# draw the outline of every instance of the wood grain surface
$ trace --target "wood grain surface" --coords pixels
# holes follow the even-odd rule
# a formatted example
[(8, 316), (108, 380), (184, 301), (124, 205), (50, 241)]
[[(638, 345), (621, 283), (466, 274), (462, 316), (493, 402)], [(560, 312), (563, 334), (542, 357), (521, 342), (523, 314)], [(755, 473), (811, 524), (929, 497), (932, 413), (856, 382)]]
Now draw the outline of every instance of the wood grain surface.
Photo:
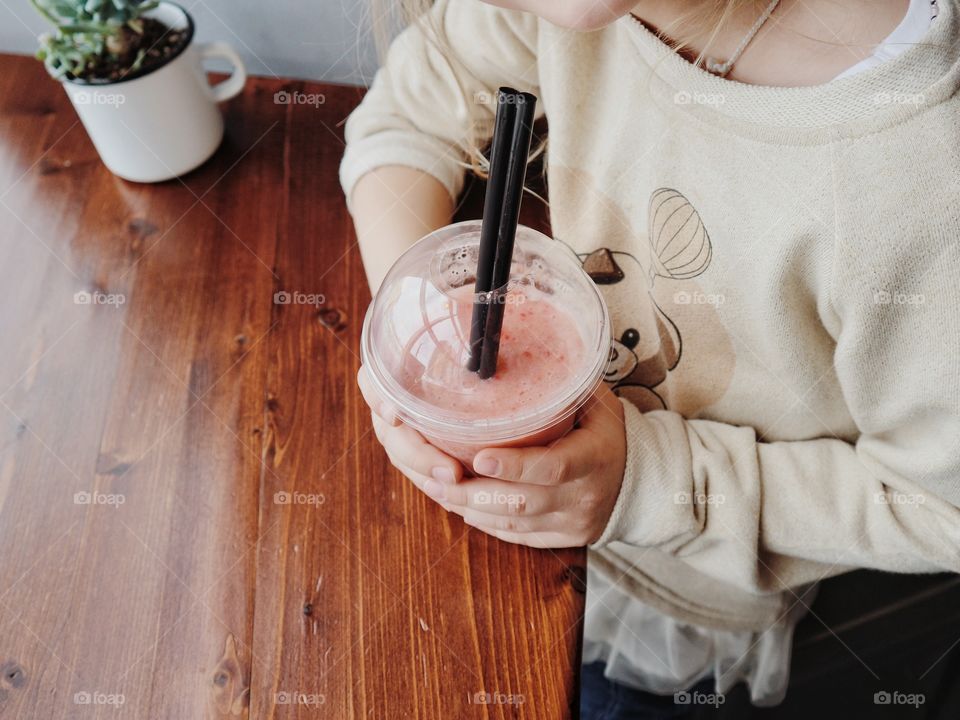
[[(343, 147), (342, 122), (362, 96), (358, 89), (259, 79), (225, 107), (228, 137), (212, 161), (183, 179), (142, 186), (117, 179), (103, 167), (61, 88), (30, 58), (0, 56), (0, 279), (5, 295), (0, 322), (0, 718), (565, 718), (575, 704), (583, 601), (583, 551), (536, 551), (491, 540), (431, 503), (388, 465), (355, 384), (361, 319), (370, 299), (336, 173)], [(281, 89), (323, 95), (322, 105), (277, 104), (272, 96)], [(275, 302), (277, 292), (316, 296), (314, 305)], [(543, 222), (543, 210), (528, 202), (526, 222)]]

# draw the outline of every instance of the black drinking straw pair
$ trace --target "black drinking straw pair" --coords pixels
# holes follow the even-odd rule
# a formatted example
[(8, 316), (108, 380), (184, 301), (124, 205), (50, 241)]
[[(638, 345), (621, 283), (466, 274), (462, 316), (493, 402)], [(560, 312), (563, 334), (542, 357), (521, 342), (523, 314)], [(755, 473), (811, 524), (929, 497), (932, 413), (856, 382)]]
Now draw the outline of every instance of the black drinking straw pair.
[(467, 367), (484, 379), (492, 377), (496, 370), (506, 297), (527, 161), (537, 97), (503, 86), (497, 93), (498, 100), (481, 228), (470, 341), (470, 354)]

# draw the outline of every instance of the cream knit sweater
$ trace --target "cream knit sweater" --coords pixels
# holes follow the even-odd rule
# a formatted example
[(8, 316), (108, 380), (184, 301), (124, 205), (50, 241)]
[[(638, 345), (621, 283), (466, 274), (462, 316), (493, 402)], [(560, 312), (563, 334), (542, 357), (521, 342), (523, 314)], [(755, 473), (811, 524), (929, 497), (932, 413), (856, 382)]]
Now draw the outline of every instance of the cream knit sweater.
[(775, 623), (796, 601), (793, 588), (858, 566), (913, 573), (960, 569), (960, 151), (960, 16), (956, 0), (941, 0), (941, 13), (925, 43), (868, 72), (813, 88), (753, 87), (711, 76), (683, 61), (629, 15), (597, 32), (577, 33), (472, 0), (439, 0), (432, 12), (456, 55), (452, 63), (415, 26), (401, 34), (363, 102), (349, 119), (341, 178), (347, 197), (360, 176), (378, 166), (398, 163), (431, 173), (456, 197), (464, 182), (461, 144), (473, 129), (482, 142), (492, 132), (492, 93), (502, 84), (536, 92), (549, 121), (548, 181), (554, 235), (575, 249), (607, 298), (616, 331), (607, 379), (625, 403), (628, 445), (626, 473), (616, 508), (589, 561), (635, 596), (684, 621), (722, 629), (761, 629)]

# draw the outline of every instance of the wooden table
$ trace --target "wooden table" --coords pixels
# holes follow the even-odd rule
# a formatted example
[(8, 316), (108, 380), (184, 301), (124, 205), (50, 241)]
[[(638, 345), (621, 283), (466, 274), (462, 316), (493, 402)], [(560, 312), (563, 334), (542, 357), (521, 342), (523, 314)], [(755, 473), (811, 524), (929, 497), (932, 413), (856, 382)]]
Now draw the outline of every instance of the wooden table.
[[(0, 718), (62, 718), (563, 718), (575, 704), (584, 557), (582, 551), (537, 551), (501, 543), (463, 525), (427, 499), (390, 467), (371, 430), (369, 415), (355, 386), (361, 320), (370, 297), (337, 179), (343, 121), (362, 94), (356, 89), (253, 78), (244, 94), (226, 106), (227, 139), (212, 161), (180, 181), (138, 186), (115, 178), (103, 167), (63, 92), (32, 58), (1, 56), (0, 69), (0, 339)], [(277, 105), (272, 95), (282, 89), (324, 94), (323, 105)], [(274, 303), (277, 292), (324, 295), (320, 306)]]

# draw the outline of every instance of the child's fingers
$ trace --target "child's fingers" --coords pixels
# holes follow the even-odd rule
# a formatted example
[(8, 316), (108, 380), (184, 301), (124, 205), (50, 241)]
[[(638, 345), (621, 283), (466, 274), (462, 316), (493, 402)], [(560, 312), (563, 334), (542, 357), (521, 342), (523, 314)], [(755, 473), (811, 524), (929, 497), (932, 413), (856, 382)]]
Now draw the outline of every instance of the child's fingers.
[(478, 474), (510, 481), (541, 485), (558, 485), (588, 474), (608, 456), (610, 449), (609, 438), (623, 435), (623, 411), (619, 399), (603, 384), (590, 399), (580, 417), (577, 427), (548, 446), (521, 448), (489, 448), (478, 453), (474, 461), (474, 469)]
[[(405, 476), (412, 484), (429, 498), (429, 496), (424, 492), (424, 488), (427, 482), (432, 480), (431, 478), (420, 474), (398, 462), (391, 458), (391, 461), (395, 468)], [(447, 511), (456, 511), (456, 509), (443, 502), (437, 503)]]
[(404, 424), (390, 425), (374, 413), (373, 418), (374, 428), (378, 438), (387, 451), (394, 465), (402, 465), (416, 473), (444, 483), (456, 483), (462, 477), (463, 469), (461, 464), (430, 444), (416, 431)]
[(510, 481), (538, 485), (558, 486), (589, 471), (594, 461), (594, 447), (582, 440), (593, 440), (592, 435), (584, 436), (584, 431), (576, 429), (550, 446), (541, 447), (484, 449), (475, 457), (474, 470), (483, 475)]
[(549, 513), (564, 507), (559, 489), (532, 485), (526, 485), (485, 478), (479, 479), (467, 479), (453, 485), (429, 486), (424, 490), (438, 501), (442, 501), (456, 507), (478, 511), (488, 515), (523, 517), (535, 516)]
[(577, 543), (571, 538), (565, 534), (553, 531), (541, 532), (534, 531), (524, 532), (506, 531), (483, 527), (468, 522), (467, 524), (473, 526), (491, 536), (508, 543), (522, 545), (534, 548), (559, 548), (576, 547)]
[(522, 533), (533, 533), (546, 532), (554, 529), (555, 521), (548, 515), (544, 515), (529, 517), (523, 517), (496, 515), (469, 508), (459, 510), (453, 508), (454, 512), (461, 514), (466, 524), (490, 534), (497, 532)]
[(373, 385), (365, 366), (361, 366), (357, 375), (357, 382), (365, 401), (376, 416), (377, 414), (382, 420), (391, 425), (396, 425), (400, 422), (397, 417), (396, 408), (384, 398), (380, 394)]

